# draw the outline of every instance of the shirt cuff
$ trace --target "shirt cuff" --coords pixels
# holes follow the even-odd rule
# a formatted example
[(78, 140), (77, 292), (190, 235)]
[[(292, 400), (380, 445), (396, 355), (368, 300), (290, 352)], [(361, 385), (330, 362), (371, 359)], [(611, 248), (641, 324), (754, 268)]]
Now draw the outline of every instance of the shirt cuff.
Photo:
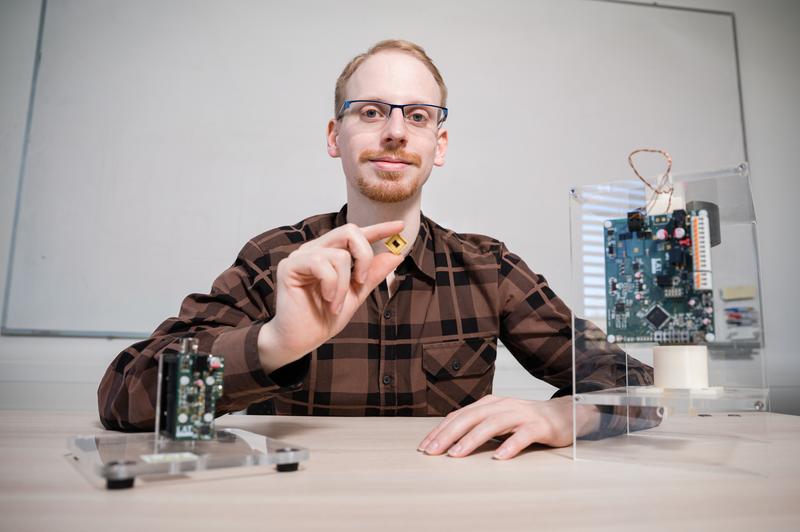
[[(215, 340), (212, 347), (212, 354), (224, 356), (224, 394), (232, 398), (255, 393), (262, 395), (268, 393), (278, 393), (298, 389), (305, 374), (298, 379), (287, 379), (282, 373), (278, 375), (280, 382), (273, 379), (272, 375), (284, 368), (280, 368), (271, 374), (267, 374), (263, 369), (259, 357), (257, 341), (259, 332), (263, 323), (257, 323), (246, 327), (235, 328), (220, 334)], [(294, 367), (293, 376), (299, 375), (298, 367)]]

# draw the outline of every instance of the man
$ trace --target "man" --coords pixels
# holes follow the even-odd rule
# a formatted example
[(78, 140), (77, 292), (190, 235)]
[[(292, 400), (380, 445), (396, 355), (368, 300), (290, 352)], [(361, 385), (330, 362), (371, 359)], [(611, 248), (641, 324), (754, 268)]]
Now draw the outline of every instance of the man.
[[(419, 46), (405, 41), (383, 41), (349, 63), (336, 83), (335, 116), (327, 126), (328, 155), (340, 158), (346, 179), (347, 206), (338, 213), (321, 215), (264, 233), (245, 244), (234, 265), (215, 280), (210, 295), (194, 294), (185, 298), (179, 317), (166, 320), (150, 337), (121, 353), (108, 369), (98, 391), (101, 420), (108, 429), (153, 429), (157, 357), (186, 336), (197, 336), (201, 350), (225, 356), (224, 395), (218, 403), (218, 413), (236, 411), (267, 399), (278, 414), (317, 415), (448, 415), (421, 443), (418, 450), (434, 455), (465, 456), (493, 437), (508, 436), (493, 457), (509, 459), (534, 442), (555, 446), (569, 445), (573, 438), (571, 313), (546, 284), (500, 242), (481, 235), (456, 234), (421, 215), (421, 191), (434, 166), (443, 166), (448, 145), (446, 87), (436, 66)], [(577, 386), (586, 390), (625, 385), (625, 354), (605, 343), (600, 332), (580, 324)], [(530, 373), (560, 388), (550, 401), (527, 401), (490, 395), (498, 336)], [(575, 425), (579, 435), (592, 435), (609, 428), (595, 406), (578, 407)], [(642, 384), (651, 382), (648, 367), (628, 358), (629, 379)], [(383, 241), (398, 232), (408, 243), (400, 256), (388, 253)]]

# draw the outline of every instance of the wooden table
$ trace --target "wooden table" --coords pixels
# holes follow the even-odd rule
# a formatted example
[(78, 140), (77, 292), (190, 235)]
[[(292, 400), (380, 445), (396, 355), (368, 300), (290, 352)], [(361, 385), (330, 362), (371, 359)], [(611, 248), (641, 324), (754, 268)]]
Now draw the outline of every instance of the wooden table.
[(310, 448), (312, 457), (296, 473), (278, 473), (269, 467), (249, 476), (187, 482), (147, 483), (129, 490), (108, 491), (92, 487), (65, 458), (67, 436), (102, 432), (95, 413), (53, 413), (0, 411), (0, 531), (53, 530), (63, 531), (248, 530), (469, 530), (635, 529), (640, 530), (800, 530), (800, 417), (766, 414), (769, 418), (769, 466), (764, 476), (589, 460), (572, 461), (570, 449), (534, 449), (508, 462), (491, 460), (491, 448), (467, 458), (429, 457), (415, 451), (416, 444), (439, 420), (434, 418), (347, 418), (224, 416), (218, 426), (242, 428)]

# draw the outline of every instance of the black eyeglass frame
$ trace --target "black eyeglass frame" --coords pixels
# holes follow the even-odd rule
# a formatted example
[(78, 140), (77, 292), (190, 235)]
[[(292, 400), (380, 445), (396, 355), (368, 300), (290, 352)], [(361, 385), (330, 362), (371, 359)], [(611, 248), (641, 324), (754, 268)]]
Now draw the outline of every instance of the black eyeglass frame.
[(345, 111), (354, 103), (371, 103), (389, 106), (389, 111), (387, 115), (387, 120), (395, 108), (400, 109), (402, 115), (405, 117), (404, 109), (407, 107), (429, 107), (437, 109), (441, 111), (442, 115), (437, 124), (437, 128), (441, 128), (448, 115), (448, 108), (431, 104), (418, 103), (404, 104), (394, 104), (378, 100), (345, 100), (336, 118), (339, 119), (343, 116)]

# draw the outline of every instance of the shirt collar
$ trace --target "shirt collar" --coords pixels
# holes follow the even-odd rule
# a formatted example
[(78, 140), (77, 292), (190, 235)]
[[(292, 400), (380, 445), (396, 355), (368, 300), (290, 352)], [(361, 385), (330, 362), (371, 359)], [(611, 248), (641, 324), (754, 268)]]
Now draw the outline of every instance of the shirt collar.
[[(412, 249), (399, 269), (406, 267), (406, 263), (412, 263), (421, 272), (434, 281), (435, 277), (434, 246), (434, 242), (431, 221), (420, 212), (420, 227), (416, 238), (412, 245)], [(339, 227), (347, 223), (347, 206), (346, 203), (337, 214), (335, 220), (335, 227)]]

